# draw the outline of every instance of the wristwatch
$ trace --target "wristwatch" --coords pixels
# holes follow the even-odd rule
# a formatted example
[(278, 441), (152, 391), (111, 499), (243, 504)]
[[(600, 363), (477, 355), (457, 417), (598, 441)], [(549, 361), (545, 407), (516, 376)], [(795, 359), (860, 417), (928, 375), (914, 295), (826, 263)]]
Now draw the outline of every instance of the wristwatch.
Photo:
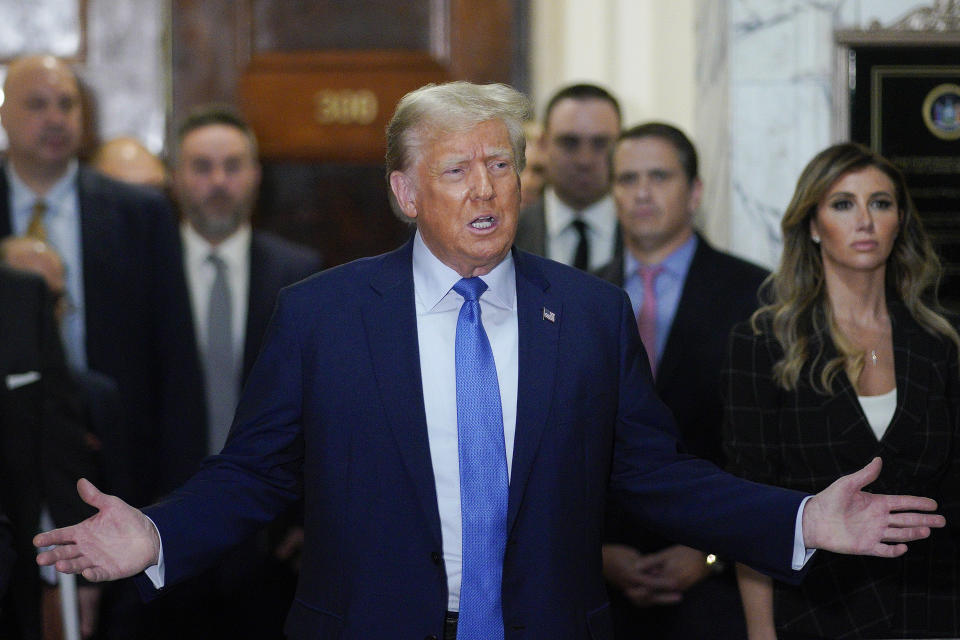
[(715, 575), (720, 574), (726, 569), (726, 563), (719, 558), (715, 554), (709, 553), (705, 555), (705, 563), (710, 572)]

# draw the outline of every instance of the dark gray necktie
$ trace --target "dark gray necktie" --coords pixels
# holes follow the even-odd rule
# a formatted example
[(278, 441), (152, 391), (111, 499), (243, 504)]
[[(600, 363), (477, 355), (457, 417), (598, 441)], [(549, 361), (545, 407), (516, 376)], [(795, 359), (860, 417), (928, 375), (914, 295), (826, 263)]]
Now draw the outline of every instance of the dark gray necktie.
[(226, 264), (218, 255), (210, 254), (207, 259), (217, 269), (210, 293), (207, 322), (207, 342), (204, 359), (208, 424), (208, 451), (216, 454), (221, 450), (229, 432), (237, 402), (239, 382), (238, 369), (233, 347), (232, 304)]

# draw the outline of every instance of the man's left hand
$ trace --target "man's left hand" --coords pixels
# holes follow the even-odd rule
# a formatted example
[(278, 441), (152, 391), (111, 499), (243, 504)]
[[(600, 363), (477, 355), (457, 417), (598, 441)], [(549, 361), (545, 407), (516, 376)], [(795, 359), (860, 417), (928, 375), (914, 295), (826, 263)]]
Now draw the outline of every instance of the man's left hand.
[(930, 536), (930, 529), (944, 527), (946, 523), (944, 516), (925, 512), (933, 511), (938, 507), (933, 499), (912, 496), (871, 494), (861, 490), (877, 479), (883, 464), (878, 456), (859, 471), (840, 478), (806, 503), (802, 518), (802, 530), (804, 545), (808, 548), (817, 548), (840, 553), (886, 557), (898, 557), (907, 551), (906, 542), (922, 539)]

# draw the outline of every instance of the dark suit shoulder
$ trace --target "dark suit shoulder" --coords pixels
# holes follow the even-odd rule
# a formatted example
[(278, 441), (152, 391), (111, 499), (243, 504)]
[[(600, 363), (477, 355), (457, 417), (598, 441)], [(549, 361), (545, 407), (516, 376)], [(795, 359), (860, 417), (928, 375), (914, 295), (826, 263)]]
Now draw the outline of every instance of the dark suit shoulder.
[(542, 200), (521, 210), (519, 214), (517, 230), (514, 244), (521, 249), (537, 255), (543, 255), (546, 250), (545, 243), (546, 229), (544, 204)]
[(608, 263), (596, 271), (595, 275), (600, 278), (617, 286), (623, 286), (624, 281), (623, 272), (623, 256), (618, 254)]
[(322, 268), (322, 255), (318, 250), (286, 239), (271, 232), (257, 229), (253, 231), (251, 238), (251, 245), (254, 250), (261, 250), (272, 259), (283, 262), (293, 268), (312, 273)]
[(303, 280), (287, 287), (281, 293), (281, 297), (288, 299), (292, 302), (316, 300), (316, 296), (333, 295), (345, 302), (367, 291), (374, 291), (371, 287), (375, 282), (378, 286), (389, 286), (408, 280), (412, 282), (411, 263), (412, 243), (407, 243), (399, 249), (372, 257), (365, 257), (318, 272)]
[(157, 189), (120, 181), (105, 175), (89, 167), (81, 165), (78, 171), (78, 182), (81, 195), (97, 197), (99, 199), (112, 200), (118, 203), (137, 203), (148, 206), (152, 209), (170, 210), (169, 200), (164, 193)]
[(518, 273), (535, 280), (542, 280), (541, 284), (550, 288), (551, 292), (558, 292), (565, 297), (589, 299), (604, 298), (619, 302), (625, 294), (621, 288), (595, 275), (556, 261), (545, 258), (523, 250), (516, 249), (513, 253)]
[(731, 281), (723, 284), (733, 286), (741, 285), (746, 288), (751, 288), (754, 292), (770, 272), (762, 267), (726, 252), (719, 250), (714, 247), (702, 237), (699, 237), (698, 248), (694, 258), (694, 264), (701, 260), (706, 265), (721, 270), (724, 276), (735, 278)]

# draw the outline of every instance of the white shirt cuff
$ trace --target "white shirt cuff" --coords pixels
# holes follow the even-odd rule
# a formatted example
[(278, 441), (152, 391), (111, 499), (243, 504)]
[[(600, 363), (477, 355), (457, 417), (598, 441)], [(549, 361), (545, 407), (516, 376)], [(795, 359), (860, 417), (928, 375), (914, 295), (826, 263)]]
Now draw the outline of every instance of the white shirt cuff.
[(792, 570), (801, 570), (813, 555), (816, 549), (807, 549), (804, 543), (802, 528), (802, 519), (804, 510), (806, 503), (814, 496), (807, 496), (801, 503), (798, 510), (796, 519), (792, 561)]
[(144, 571), (146, 575), (156, 589), (158, 590), (164, 587), (165, 581), (165, 568), (162, 543), (162, 539), (160, 536), (159, 530), (151, 519), (147, 517), (156, 530), (158, 538), (160, 541), (160, 549), (157, 564), (147, 567)]

